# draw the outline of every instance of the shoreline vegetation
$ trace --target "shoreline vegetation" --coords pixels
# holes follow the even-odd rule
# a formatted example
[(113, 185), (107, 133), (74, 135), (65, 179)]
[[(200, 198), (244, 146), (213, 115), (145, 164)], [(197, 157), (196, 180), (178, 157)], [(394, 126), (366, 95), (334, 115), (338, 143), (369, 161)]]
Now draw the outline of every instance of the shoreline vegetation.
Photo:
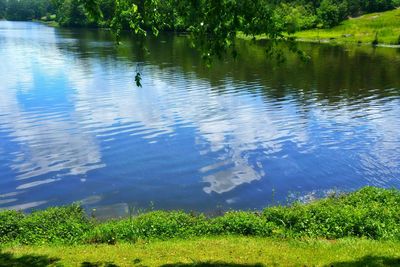
[(90, 261), (111, 262), (116, 265), (87, 265), (91, 266), (128, 266), (126, 259), (132, 263), (136, 254), (140, 264), (144, 257), (151, 266), (158, 266), (162, 263), (176, 262), (193, 263), (185, 266), (251, 266), (253, 265), (217, 265), (217, 261), (240, 263), (260, 263), (296, 265), (300, 263), (323, 266), (335, 262), (338, 267), (344, 262), (355, 262), (356, 266), (375, 261), (383, 266), (390, 263), (400, 263), (400, 190), (366, 187), (354, 192), (337, 194), (305, 204), (295, 202), (288, 206), (272, 206), (258, 212), (252, 211), (230, 211), (220, 216), (210, 217), (194, 212), (189, 213), (181, 211), (153, 211), (125, 218), (109, 220), (101, 222), (87, 215), (78, 204), (61, 207), (52, 207), (27, 214), (18, 211), (4, 210), (0, 212), (0, 266), (6, 266), (1, 261), (17, 261), (32, 254), (44, 254), (69, 264), (90, 259)]
[[(370, 45), (386, 47), (399, 48), (400, 46), (400, 8), (388, 11), (366, 14), (359, 17), (350, 18), (341, 22), (340, 25), (330, 28), (317, 28), (295, 32), (292, 36), (298, 42), (321, 43), (336, 45)], [(34, 21), (43, 23), (49, 26), (56, 27), (61, 27), (59, 23), (54, 20), (41, 19)], [(243, 33), (238, 33), (237, 38), (249, 40), (253, 38), (244, 35)], [(264, 35), (259, 35), (254, 39), (259, 40), (264, 40), (269, 38)]]
[[(293, 36), (296, 42), (317, 43), (335, 45), (371, 45), (379, 47), (400, 48), (400, 8), (396, 10), (378, 13), (367, 14), (358, 18), (353, 18), (345, 21), (340, 25), (330, 29), (314, 29), (296, 32)], [(53, 20), (32, 20), (35, 22), (39, 22), (51, 27), (61, 27), (57, 21)], [(237, 38), (247, 40), (251, 40), (252, 38), (238, 32)], [(377, 30), (376, 25), (387, 19), (387, 17), (391, 17), (385, 22), (381, 23), (386, 25), (379, 30)], [(269, 38), (261, 35), (255, 37), (255, 40), (265, 40)], [(369, 20), (375, 20), (371, 23), (373, 26), (363, 24)], [(399, 21), (394, 21), (391, 19), (398, 19)], [(101, 28), (105, 30), (110, 28)]]
[(286, 206), (280, 205), (268, 207), (260, 211), (228, 211), (217, 216), (209, 216), (196, 212), (153, 210), (145, 212), (136, 212), (125, 218), (117, 218), (109, 220), (98, 220), (92, 215), (87, 214), (79, 204), (73, 204), (66, 206), (52, 207), (27, 213), (13, 210), (0, 210), (0, 244), (18, 244), (27, 245), (48, 243), (59, 244), (98, 244), (102, 243), (113, 244), (124, 242), (134, 243), (141, 240), (166, 240), (176, 238), (183, 238), (226, 235), (234, 235), (287, 238), (321, 238), (331, 240), (341, 238), (356, 238), (360, 237), (377, 240), (400, 240), (400, 189), (385, 189), (374, 187), (365, 187), (357, 191), (350, 193), (334, 193), (324, 198), (305, 203), (296, 201)]

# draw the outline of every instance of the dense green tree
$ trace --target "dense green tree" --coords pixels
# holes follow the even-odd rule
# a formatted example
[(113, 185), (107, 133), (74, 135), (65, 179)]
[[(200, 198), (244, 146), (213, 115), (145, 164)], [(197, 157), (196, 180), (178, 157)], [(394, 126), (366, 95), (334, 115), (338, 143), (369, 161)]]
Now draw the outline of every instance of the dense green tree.
[(317, 23), (317, 17), (314, 10), (311, 4), (300, 5), (291, 3), (282, 3), (277, 7), (277, 11), (279, 15), (283, 20), (285, 24), (285, 28), (286, 28), (288, 32), (293, 32), (305, 29), (313, 28)]
[(339, 2), (341, 1), (331, 0), (323, 0), (317, 10), (317, 16), (322, 25), (327, 28), (338, 25), (348, 14), (347, 10), (348, 10), (347, 2), (345, 1)]
[(0, 19), (1, 19), (5, 18), (6, 14), (6, 9), (7, 5), (6, 0), (0, 0)]
[(51, 1), (49, 0), (0, 0), (0, 18), (3, 9), (5, 19), (13, 20), (26, 20), (39, 19), (45, 16), (54, 12), (54, 8)]
[(101, 24), (102, 26), (106, 26), (110, 25), (112, 19), (115, 13), (115, 0), (100, 0), (99, 3), (99, 7), (102, 14), (102, 19)]
[(86, 26), (88, 25), (89, 21), (85, 12), (85, 10), (82, 4), (79, 0), (63, 0), (65, 1), (60, 1), (56, 2), (57, 11), (56, 14), (57, 15), (57, 19), (61, 26), (67, 26), (71, 27)]
[(375, 12), (389, 10), (394, 8), (395, 6), (395, 1), (389, 0), (364, 0), (360, 1), (361, 8), (367, 12)]
[(29, 0), (22, 0), (18, 1), (8, 1), (6, 18), (9, 20), (31, 20), (35, 18), (34, 15), (35, 15), (34, 11), (30, 8), (30, 5)]

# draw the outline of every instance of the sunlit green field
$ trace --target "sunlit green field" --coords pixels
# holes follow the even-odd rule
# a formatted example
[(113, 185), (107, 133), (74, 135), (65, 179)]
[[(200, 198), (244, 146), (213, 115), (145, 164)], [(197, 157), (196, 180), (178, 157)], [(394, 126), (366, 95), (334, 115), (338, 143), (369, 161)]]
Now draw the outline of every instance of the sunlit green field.
[(316, 29), (298, 32), (295, 35), (298, 39), (306, 41), (324, 42), (351, 43), (367, 43), (371, 44), (377, 37), (378, 44), (400, 45), (400, 9), (379, 13), (372, 13), (356, 18), (351, 18), (342, 22), (339, 26), (329, 29)]
[(0, 266), (400, 266), (400, 242), (378, 241), (361, 239), (323, 240), (314, 240), (303, 241), (291, 239), (281, 239), (246, 237), (227, 237), (211, 237), (186, 240), (176, 239), (165, 241), (139, 242), (135, 244), (122, 243), (115, 245), (39, 246), (20, 246), (4, 249), (0, 255)]

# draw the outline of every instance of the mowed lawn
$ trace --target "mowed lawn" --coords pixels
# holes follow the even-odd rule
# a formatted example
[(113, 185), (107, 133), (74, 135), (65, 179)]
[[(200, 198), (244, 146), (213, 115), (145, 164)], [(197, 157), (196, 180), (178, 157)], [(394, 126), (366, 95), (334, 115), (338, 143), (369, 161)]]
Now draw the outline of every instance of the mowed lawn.
[(18, 246), (3, 248), (0, 254), (0, 266), (119, 266), (400, 266), (400, 242), (378, 241), (362, 239), (318, 240), (314, 239), (304, 240), (229, 236), (227, 237), (209, 237), (186, 240), (176, 239), (165, 241), (138, 242), (134, 244), (123, 243), (114, 245), (91, 245), (63, 246), (50, 245), (44, 246)]
[(298, 32), (295, 35), (298, 39), (306, 41), (313, 41), (347, 43), (372, 43), (377, 38), (379, 44), (400, 45), (400, 9), (378, 13), (367, 14), (356, 18), (351, 18), (342, 22), (339, 26), (334, 27), (330, 29), (315, 29)]

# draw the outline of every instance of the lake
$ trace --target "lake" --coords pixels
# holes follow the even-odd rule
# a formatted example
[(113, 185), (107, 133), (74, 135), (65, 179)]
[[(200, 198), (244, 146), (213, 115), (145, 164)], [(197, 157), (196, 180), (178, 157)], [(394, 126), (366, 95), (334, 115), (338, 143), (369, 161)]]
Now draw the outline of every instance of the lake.
[[(124, 37), (120, 46), (115, 46), (112, 35), (105, 30), (59, 29), (32, 22), (14, 22), (0, 21), (0, 208), (29, 210), (67, 204), (78, 201), (88, 209), (96, 208), (99, 212), (119, 216), (134, 208), (180, 209), (208, 212), (231, 209), (259, 209), (277, 203), (285, 203), (295, 198), (305, 201), (337, 191), (351, 191), (367, 185), (400, 188), (400, 49), (363, 46), (345, 47), (317, 44), (298, 44), (311, 57), (306, 63), (288, 52), (286, 62), (279, 64), (265, 56), (263, 42), (238, 41), (239, 58), (235, 60), (229, 57), (214, 61), (209, 69), (185, 36), (166, 34), (145, 40), (146, 52), (133, 37)], [(134, 81), (136, 70), (141, 70), (143, 87), (137, 87)]]

